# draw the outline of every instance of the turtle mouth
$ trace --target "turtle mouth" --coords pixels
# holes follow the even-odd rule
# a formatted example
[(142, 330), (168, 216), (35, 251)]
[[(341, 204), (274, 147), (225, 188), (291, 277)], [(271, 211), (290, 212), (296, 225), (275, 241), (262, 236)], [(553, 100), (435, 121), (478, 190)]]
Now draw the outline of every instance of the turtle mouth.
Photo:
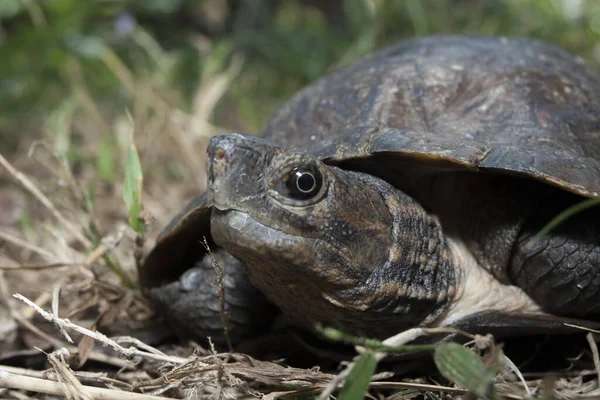
[(231, 211), (237, 211), (228, 206), (224, 204), (220, 204), (219, 202), (215, 201), (216, 200), (209, 195), (211, 202), (212, 209), (212, 213), (215, 213), (226, 214)]
[(231, 229), (238, 231), (251, 224), (255, 224), (263, 226), (260, 222), (251, 217), (246, 213), (238, 210), (213, 204), (213, 209), (211, 215), (211, 234), (214, 234), (214, 229), (222, 229), (221, 226), (226, 226)]
[(274, 227), (263, 224), (245, 212), (235, 209), (227, 207), (220, 207), (213, 204), (211, 216), (211, 235), (216, 242), (223, 247), (227, 248), (227, 243), (238, 243), (240, 244), (248, 240), (254, 241), (248, 245), (255, 245), (263, 239), (273, 240), (275, 236), (295, 236)]
[[(277, 269), (286, 270), (290, 267), (295, 270), (305, 270), (302, 266), (309, 265), (313, 262), (314, 254), (305, 250), (314, 246), (319, 239), (301, 236), (261, 222), (247, 213), (234, 209), (220, 210), (214, 207), (211, 214), (211, 236), (215, 243), (240, 260), (244, 262), (249, 269), (263, 268), (270, 263), (266, 260), (277, 261), (271, 264), (276, 265)], [(307, 257), (311, 260), (303, 260)]]

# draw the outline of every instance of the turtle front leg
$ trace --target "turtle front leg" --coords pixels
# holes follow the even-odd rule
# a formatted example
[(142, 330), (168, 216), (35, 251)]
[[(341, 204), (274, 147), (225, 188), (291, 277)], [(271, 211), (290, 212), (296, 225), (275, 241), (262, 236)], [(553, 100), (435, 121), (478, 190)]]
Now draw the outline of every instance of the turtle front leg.
[(547, 311), (555, 314), (596, 319), (600, 314), (600, 211), (596, 208), (582, 213), (564, 222), (542, 238), (534, 240), (534, 236), (554, 214), (546, 213), (545, 218), (537, 218), (527, 222), (516, 245), (509, 268), (509, 273), (513, 282), (524, 289), (533, 299)]
[(224, 302), (222, 307), (217, 275), (211, 256), (205, 255), (191, 268), (183, 273), (179, 279), (166, 284), (148, 289), (146, 293), (153, 303), (158, 314), (164, 317), (179, 337), (206, 343), (208, 337), (219, 347), (224, 348), (226, 344), (225, 330), (223, 323), (223, 310), (226, 318), (228, 334), (233, 344), (257, 335), (268, 327), (277, 313), (276, 308), (268, 302), (264, 295), (250, 284), (244, 265), (224, 250), (219, 248), (214, 253), (215, 261), (219, 263), (223, 271)]

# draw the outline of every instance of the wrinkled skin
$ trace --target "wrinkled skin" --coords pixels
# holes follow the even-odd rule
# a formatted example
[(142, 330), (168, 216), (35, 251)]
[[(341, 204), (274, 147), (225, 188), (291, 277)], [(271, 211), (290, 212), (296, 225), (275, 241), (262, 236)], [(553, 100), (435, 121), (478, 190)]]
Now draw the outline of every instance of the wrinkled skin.
[[(328, 166), (313, 156), (293, 151), (256, 138), (240, 135), (213, 137), (208, 152), (209, 176), (208, 203), (212, 205), (211, 234), (214, 241), (245, 264), (248, 269), (250, 281), (287, 315), (307, 326), (317, 323), (337, 327), (356, 334), (384, 336), (403, 326), (407, 327), (433, 320), (446, 309), (457, 281), (439, 224), (428, 216), (420, 206), (382, 180), (363, 174)], [(294, 169), (311, 170), (311, 176), (321, 176), (310, 194), (295, 194)], [(431, 238), (422, 242), (421, 237)]]

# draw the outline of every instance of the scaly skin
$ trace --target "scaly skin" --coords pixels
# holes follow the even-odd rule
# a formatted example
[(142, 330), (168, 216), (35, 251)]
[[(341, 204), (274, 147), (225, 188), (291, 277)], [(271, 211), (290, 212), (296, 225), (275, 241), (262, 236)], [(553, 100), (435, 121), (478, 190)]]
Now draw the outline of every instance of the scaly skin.
[[(240, 135), (227, 135), (213, 138), (208, 151), (209, 175), (208, 203), (212, 205), (211, 234), (214, 241), (246, 265), (251, 282), (288, 316), (309, 327), (317, 323), (338, 328), (350, 333), (382, 338), (409, 327), (428, 323), (440, 316), (452, 301), (458, 276), (439, 224), (425, 212), (421, 206), (382, 180), (368, 175), (328, 166), (312, 156), (281, 147), (253, 137)], [(299, 200), (292, 197), (288, 187), (291, 172), (295, 167), (314, 166), (322, 176), (322, 186), (311, 198)]]

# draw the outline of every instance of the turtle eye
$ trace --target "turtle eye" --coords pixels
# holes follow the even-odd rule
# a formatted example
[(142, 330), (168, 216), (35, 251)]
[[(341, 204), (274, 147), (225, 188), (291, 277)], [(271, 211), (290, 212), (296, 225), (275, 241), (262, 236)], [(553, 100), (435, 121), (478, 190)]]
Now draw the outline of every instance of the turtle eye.
[(323, 181), (322, 176), (318, 169), (313, 166), (304, 166), (292, 169), (287, 182), (287, 188), (290, 195), (292, 197), (299, 200), (304, 200), (309, 199), (317, 195), (321, 189)]

